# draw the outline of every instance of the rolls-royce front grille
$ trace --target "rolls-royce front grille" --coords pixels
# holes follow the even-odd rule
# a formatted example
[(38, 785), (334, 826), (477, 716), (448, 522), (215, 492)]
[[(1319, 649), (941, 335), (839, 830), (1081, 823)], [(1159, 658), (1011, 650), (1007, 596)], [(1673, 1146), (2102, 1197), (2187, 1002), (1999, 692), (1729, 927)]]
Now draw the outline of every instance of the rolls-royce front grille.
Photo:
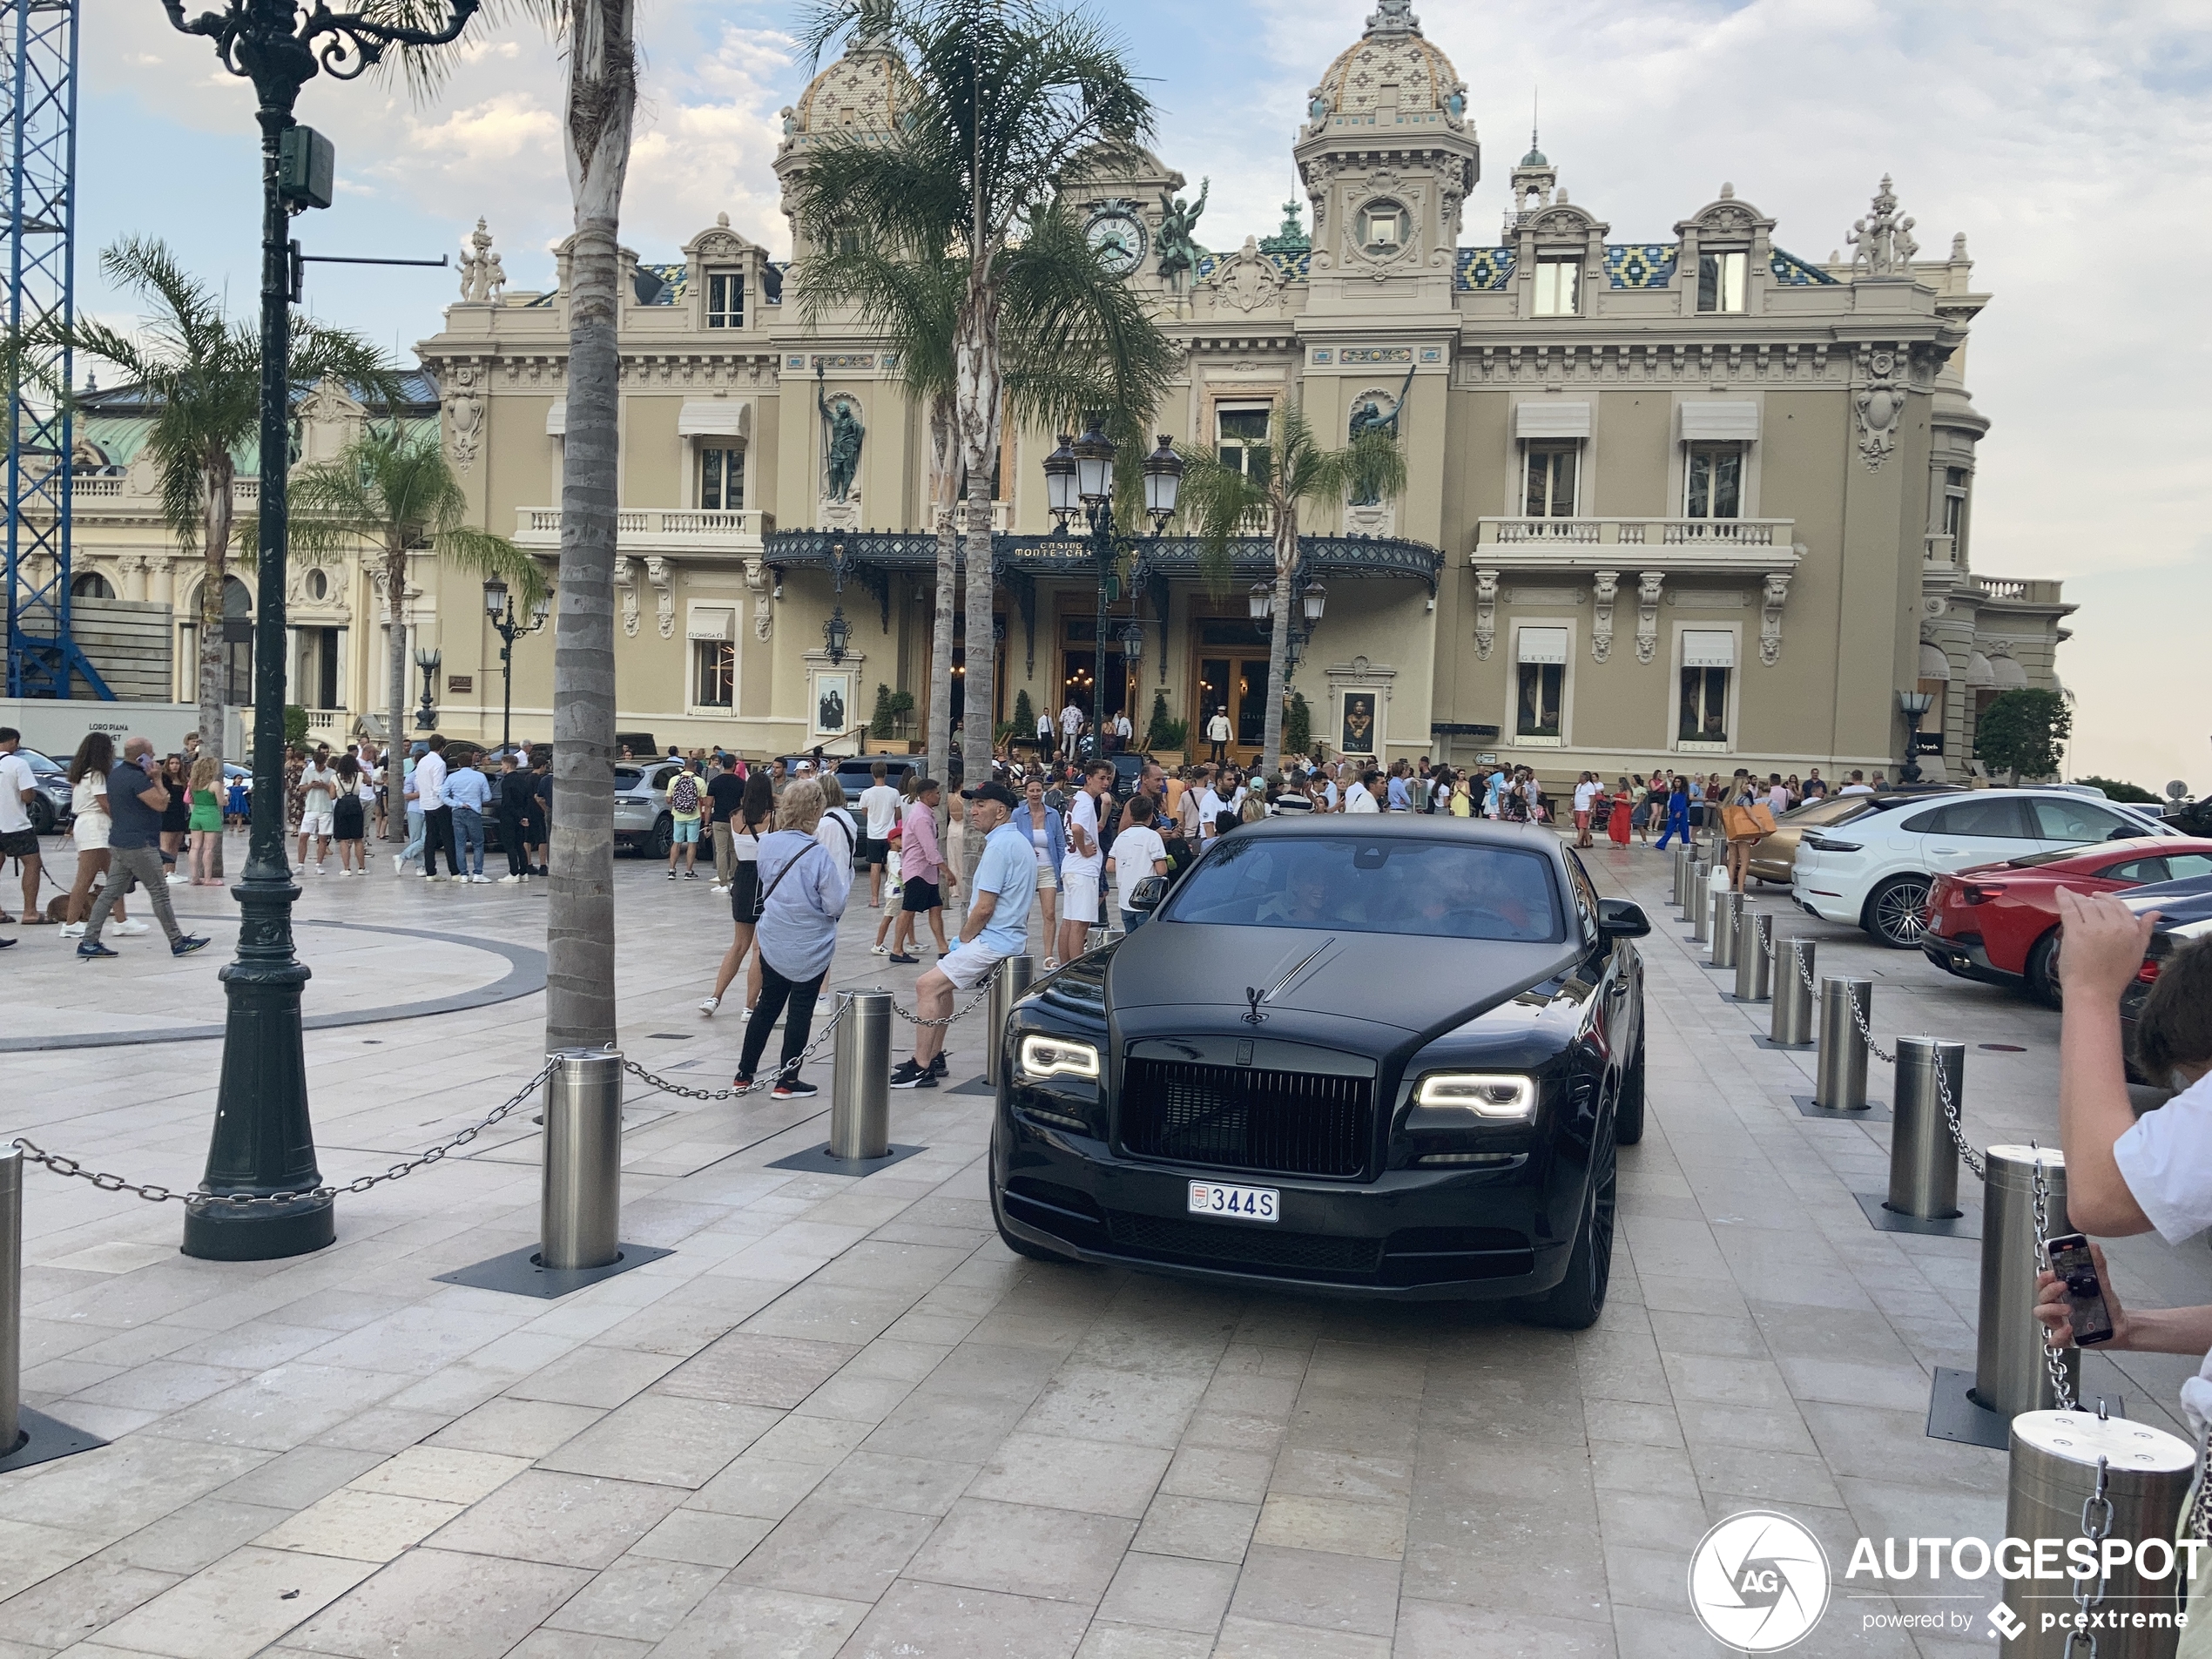
[(1364, 1078), (1134, 1058), (1127, 1062), (1121, 1096), (1121, 1141), (1134, 1154), (1209, 1168), (1338, 1178), (1358, 1177), (1368, 1166), (1374, 1142), (1372, 1082)]
[(1380, 1262), (1383, 1243), (1379, 1238), (1282, 1232), (1263, 1224), (1187, 1221), (1111, 1210), (1108, 1216), (1112, 1241), (1117, 1249), (1205, 1264), (1271, 1267), (1331, 1274), (1372, 1275)]

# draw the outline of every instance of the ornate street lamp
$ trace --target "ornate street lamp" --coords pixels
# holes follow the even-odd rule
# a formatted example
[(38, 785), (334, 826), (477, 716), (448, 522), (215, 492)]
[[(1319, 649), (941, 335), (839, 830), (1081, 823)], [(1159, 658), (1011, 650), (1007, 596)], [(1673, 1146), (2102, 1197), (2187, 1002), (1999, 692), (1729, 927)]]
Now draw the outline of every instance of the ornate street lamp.
[(280, 1259), (319, 1249), (334, 1241), (334, 1202), (321, 1189), (308, 1109), (300, 1010), (301, 989), (310, 974), (296, 958), (290, 912), (298, 894), (285, 853), (284, 726), (291, 252), (287, 232), (293, 210), (330, 205), (333, 157), (327, 140), (295, 123), (293, 110), (300, 88), (318, 73), (349, 81), (378, 62), (390, 47), (436, 47), (458, 38), (481, 0), (437, 0), (375, 17), (317, 8), (302, 17), (295, 0), (229, 0), (188, 20), (182, 0), (163, 0), (173, 28), (211, 39), (224, 68), (254, 83), (262, 139), (263, 226), (260, 300), (260, 496), (251, 833), (248, 860), (235, 893), (241, 914), (237, 958), (222, 971), (227, 1009), (214, 1125), (203, 1184), (212, 1198), (187, 1204), (182, 1251), (190, 1257), (229, 1260)]
[(502, 750), (511, 747), (511, 649), (516, 639), (533, 634), (543, 627), (550, 614), (550, 596), (541, 596), (533, 605), (528, 623), (518, 620), (512, 607), (510, 592), (505, 582), (495, 575), (483, 584), (486, 613), (502, 642), (500, 656), (502, 676)]
[(834, 607), (832, 617), (824, 624), (824, 635), (827, 653), (833, 664), (840, 664), (846, 656), (850, 636), (849, 624), (842, 615), (841, 604)]
[(435, 678), (442, 664), (442, 653), (439, 650), (418, 647), (415, 653), (415, 662), (423, 676), (422, 690), (415, 721), (417, 730), (435, 731), (437, 718), (434, 692)]
[[(1115, 531), (1112, 511), (1114, 460), (1118, 447), (1104, 435), (1099, 417), (1092, 416), (1081, 439), (1061, 434), (1057, 448), (1043, 460), (1048, 507), (1063, 532), (1079, 509), (1084, 513), (1097, 569), (1097, 597), (1093, 638), (1094, 666), (1090, 676), (1094, 753), (1103, 752), (1105, 690), (1104, 658), (1109, 640), (1107, 607), (1118, 589), (1114, 571)], [(1184, 464), (1163, 434), (1157, 448), (1143, 460), (1144, 508), (1157, 537), (1175, 512)], [(1132, 663), (1141, 655), (1141, 633), (1136, 648), (1128, 655)]]
[(1271, 621), (1273, 604), (1273, 583), (1256, 581), (1248, 591), (1248, 607), (1251, 618), (1263, 632), (1267, 631)]
[(1046, 479), (1049, 507), (1059, 525), (1064, 529), (1078, 504), (1076, 493), (1076, 463), (1072, 446), (1075, 441), (1071, 435), (1061, 434), (1057, 448), (1044, 459), (1042, 466)]

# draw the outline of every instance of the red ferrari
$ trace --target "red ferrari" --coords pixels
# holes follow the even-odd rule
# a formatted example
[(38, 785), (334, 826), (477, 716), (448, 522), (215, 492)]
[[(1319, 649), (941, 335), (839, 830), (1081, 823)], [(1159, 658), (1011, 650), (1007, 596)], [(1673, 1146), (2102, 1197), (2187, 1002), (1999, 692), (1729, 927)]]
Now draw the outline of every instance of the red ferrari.
[(2139, 885), (2212, 874), (2212, 840), (2142, 837), (2025, 855), (2020, 859), (1934, 876), (1922, 948), (1932, 961), (1956, 975), (1998, 984), (2020, 985), (2052, 1007), (2060, 1003), (2054, 960), (2058, 934), (2057, 893), (2062, 887), (2080, 893), (2114, 892)]

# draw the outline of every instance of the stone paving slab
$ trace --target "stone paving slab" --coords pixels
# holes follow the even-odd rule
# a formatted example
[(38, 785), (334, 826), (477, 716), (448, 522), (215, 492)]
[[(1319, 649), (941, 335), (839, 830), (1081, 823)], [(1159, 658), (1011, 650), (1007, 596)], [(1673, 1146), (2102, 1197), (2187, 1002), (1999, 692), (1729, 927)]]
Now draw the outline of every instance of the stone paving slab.
[[(1922, 1423), (1933, 1367), (1972, 1364), (1978, 1245), (1873, 1230), (1853, 1197), (1885, 1182), (1887, 1124), (1807, 1120), (1789, 1102), (1811, 1085), (1812, 1054), (1759, 1048), (1766, 1010), (1725, 1001), (1665, 906), (1666, 860), (1605, 849), (1592, 860), (1601, 887), (1649, 906), (1650, 1130), (1621, 1160), (1622, 1224), (1609, 1308), (1589, 1332), (1538, 1332), (1487, 1307), (1381, 1306), (1218, 1291), (1129, 1273), (1022, 1261), (995, 1240), (983, 1180), (988, 1101), (946, 1090), (894, 1096), (894, 1136), (928, 1150), (865, 1180), (770, 1169), (823, 1135), (822, 1102), (696, 1103), (633, 1084), (624, 1132), (624, 1235), (675, 1253), (550, 1305), (437, 1283), (436, 1275), (533, 1241), (538, 1195), (535, 1132), (515, 1122), (456, 1158), (339, 1204), (339, 1244), (289, 1263), (206, 1264), (177, 1256), (178, 1213), (32, 1173), (25, 1271), (27, 1399), (115, 1443), (65, 1462), (0, 1477), (0, 1654), (455, 1656), (1235, 1656), (1713, 1654), (1681, 1590), (1689, 1546), (1714, 1520), (1762, 1505), (1798, 1515), (1836, 1553), (1862, 1534), (1995, 1534), (2002, 1521), (2003, 1454), (1926, 1440)], [(366, 1174), (474, 1119), (536, 1066), (543, 998), (307, 1035), (324, 1173)], [(188, 1186), (205, 1155), (216, 1049), (10, 1054), (8, 1128), (132, 1177)], [(1777, 932), (1817, 936), (1823, 966), (1873, 977), (1876, 1031), (1924, 1030), (2022, 1052), (1969, 1049), (1965, 1123), (1975, 1143), (2054, 1136), (2056, 1015), (1790, 911), (1777, 893)], [(740, 1022), (695, 1012), (728, 934), (719, 898), (623, 860), (619, 966), (624, 1051), (688, 1085), (720, 1083), (732, 1065)], [(543, 901), (530, 890), (371, 879), (307, 885), (307, 914), (542, 946)], [(2134, 1239), (2113, 1249), (2116, 1270), (2145, 1303), (2212, 1300), (2212, 1259)], [(2167, 1427), (2185, 1359), (2093, 1355), (2087, 1379)], [(1889, 1602), (1840, 1600), (1801, 1653), (1958, 1656), (1982, 1647), (1860, 1632), (1859, 1615)], [(420, 945), (361, 931), (344, 944), (363, 995), (418, 995)], [(867, 954), (874, 918), (854, 907), (831, 983), (910, 990), (915, 974)], [(141, 970), (176, 1007), (212, 1007), (213, 954)], [(3, 966), (58, 1001), (64, 967), (19, 950)], [(956, 1082), (981, 1069), (971, 1022), (949, 1049)]]

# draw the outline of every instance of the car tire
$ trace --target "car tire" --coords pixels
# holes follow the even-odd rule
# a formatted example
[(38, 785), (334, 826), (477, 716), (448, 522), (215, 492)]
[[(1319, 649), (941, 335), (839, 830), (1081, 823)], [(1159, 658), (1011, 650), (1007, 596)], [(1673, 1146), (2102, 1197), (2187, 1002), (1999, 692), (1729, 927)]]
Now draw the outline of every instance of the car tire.
[(1646, 1082), (1645, 1047), (1642, 1035), (1639, 1033), (1635, 1053), (1622, 1072), (1615, 1117), (1614, 1141), (1616, 1145), (1628, 1146), (1638, 1144), (1644, 1135), (1646, 1111)]
[(2039, 938), (2027, 954), (2025, 968), (2027, 987), (2033, 996), (2047, 1006), (2055, 1008), (2063, 1006), (2056, 965), (2059, 930), (2053, 928)]
[(645, 850), (648, 856), (657, 860), (665, 860), (673, 847), (673, 822), (671, 814), (663, 814), (656, 822), (650, 837), (645, 843)]
[(1617, 1163), (1612, 1125), (1608, 1122), (1594, 1147), (1592, 1169), (1582, 1218), (1564, 1278), (1551, 1291), (1522, 1304), (1522, 1318), (1528, 1323), (1556, 1329), (1583, 1330), (1595, 1324), (1603, 1310), (1608, 1285), (1617, 1212)]
[(32, 833), (41, 836), (53, 833), (57, 826), (56, 810), (51, 801), (41, 795), (33, 795), (28, 804), (28, 817)]
[(1931, 889), (1931, 879), (1919, 873), (1895, 876), (1881, 883), (1868, 898), (1861, 921), (1865, 931), (1878, 943), (1893, 949), (1919, 948), (1925, 933), (1925, 916)]

